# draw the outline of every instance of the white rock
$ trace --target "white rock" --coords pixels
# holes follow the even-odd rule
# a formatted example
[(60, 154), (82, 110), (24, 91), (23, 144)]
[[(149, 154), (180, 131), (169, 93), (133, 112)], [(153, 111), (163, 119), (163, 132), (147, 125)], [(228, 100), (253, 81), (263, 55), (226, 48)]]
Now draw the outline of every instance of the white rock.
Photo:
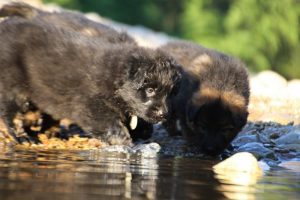
[(287, 87), (287, 91), (290, 98), (299, 98), (300, 100), (300, 80), (292, 80), (288, 82)]
[(275, 96), (286, 97), (286, 94), (287, 82), (285, 78), (275, 72), (271, 71), (263, 71), (256, 75), (257, 76), (252, 77), (250, 81), (251, 93), (255, 95), (266, 96)]
[(240, 185), (252, 185), (256, 183), (258, 179), (263, 173), (263, 172), (257, 160), (251, 153), (246, 152), (242, 152), (236, 154), (221, 162), (214, 166), (213, 165), (213, 169), (216, 174), (216, 178), (218, 178), (219, 179), (221, 183)]

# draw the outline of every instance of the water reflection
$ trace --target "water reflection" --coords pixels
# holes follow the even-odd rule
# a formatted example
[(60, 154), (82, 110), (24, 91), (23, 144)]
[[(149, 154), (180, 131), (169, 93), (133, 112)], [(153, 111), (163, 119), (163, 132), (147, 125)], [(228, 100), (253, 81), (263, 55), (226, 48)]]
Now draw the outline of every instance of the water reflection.
[[(253, 199), (260, 195), (265, 191), (272, 191), (271, 184), (272, 177), (265, 177), (270, 179), (263, 179), (258, 185), (250, 186), (243, 186), (236, 184), (223, 183), (221, 179), (216, 178), (210, 167), (217, 161), (194, 159), (196, 158), (146, 158), (139, 156), (129, 156), (128, 154), (112, 153), (101, 153), (93, 151), (72, 152), (68, 151), (1, 151), (0, 156), (0, 200), (31, 199), (124, 199)], [(291, 198), (299, 193), (299, 184), (292, 189), (291, 182), (287, 182), (283, 185), (290, 189)], [(275, 189), (280, 191), (283, 187), (279, 186)]]

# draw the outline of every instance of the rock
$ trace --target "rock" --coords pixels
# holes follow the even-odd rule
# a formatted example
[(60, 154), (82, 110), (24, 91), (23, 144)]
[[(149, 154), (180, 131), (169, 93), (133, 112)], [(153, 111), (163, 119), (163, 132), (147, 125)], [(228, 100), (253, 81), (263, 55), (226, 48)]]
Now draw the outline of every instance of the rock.
[(241, 135), (243, 136), (239, 136), (233, 140), (232, 145), (240, 147), (238, 146), (241, 146), (247, 144), (247, 143), (258, 142), (258, 139), (256, 135)]
[(261, 174), (262, 172), (257, 160), (251, 153), (245, 152), (239, 152), (241, 153), (237, 153), (223, 161), (213, 166), (213, 170), (217, 173), (224, 173), (228, 171), (236, 171), (245, 173), (256, 174)]
[(290, 98), (299, 98), (300, 100), (300, 80), (292, 80), (290, 81), (289, 81), (287, 85), (287, 89), (289, 97)]
[[(270, 167), (277, 167), (280, 162), (279, 160), (275, 160), (266, 158), (267, 159), (264, 159), (261, 161), (258, 162), (264, 162), (265, 163)], [(261, 167), (265, 170), (262, 166)]]
[(285, 78), (275, 72), (266, 70), (268, 71), (265, 71), (261, 72), (252, 78), (251, 79), (250, 83), (251, 89), (252, 94), (256, 95), (265, 96), (285, 96), (286, 86), (287, 88), (287, 82)]
[(112, 146), (108, 146), (101, 149), (99, 150), (102, 152), (113, 152), (120, 153), (131, 154), (135, 152), (129, 147), (125, 145), (114, 145)]
[(271, 168), (268, 164), (267, 162), (263, 161), (259, 161), (258, 164), (263, 171), (267, 171), (271, 169)]
[(243, 152), (242, 153), (238, 153), (219, 163), (214, 166), (213, 165), (213, 169), (216, 174), (216, 178), (218, 178), (219, 179), (221, 183), (233, 184), (238, 185), (251, 185), (256, 183), (258, 179), (263, 173), (263, 172), (257, 160), (251, 153)]
[(159, 144), (152, 142), (154, 143), (144, 144), (139, 144), (133, 147), (132, 149), (136, 155), (137, 154), (140, 155), (144, 157), (155, 157), (160, 150), (161, 148)]
[(284, 135), (279, 138), (275, 140), (274, 141), (276, 145), (281, 146), (288, 144), (296, 144), (300, 145), (300, 130), (295, 130), (291, 132), (286, 135)]
[(281, 145), (277, 146), (288, 151), (295, 151), (300, 152), (300, 144), (287, 144), (283, 145)]
[(275, 156), (273, 154), (273, 151), (263, 146), (263, 144), (256, 142), (251, 142), (253, 143), (248, 143), (244, 145), (239, 147), (237, 150), (237, 152), (249, 152), (255, 155), (258, 159), (263, 158), (269, 157), (268, 158)]

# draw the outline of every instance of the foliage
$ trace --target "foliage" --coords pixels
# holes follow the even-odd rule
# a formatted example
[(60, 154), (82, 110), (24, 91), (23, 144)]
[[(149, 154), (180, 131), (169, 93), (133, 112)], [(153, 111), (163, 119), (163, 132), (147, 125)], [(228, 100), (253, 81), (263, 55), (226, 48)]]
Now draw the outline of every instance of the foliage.
[(237, 56), (246, 62), (251, 70), (256, 71), (267, 69), (272, 69), (282, 74), (288, 78), (300, 78), (300, 31), (299, 27), (300, 23), (300, 0), (189, 0), (184, 1), (178, 0), (103, 0), (99, 1), (89, 0), (45, 0), (46, 2), (53, 1), (68, 8), (77, 9), (84, 11), (94, 11), (104, 16), (129, 24), (142, 24), (155, 30), (164, 31), (172, 35), (191, 40), (212, 48)]

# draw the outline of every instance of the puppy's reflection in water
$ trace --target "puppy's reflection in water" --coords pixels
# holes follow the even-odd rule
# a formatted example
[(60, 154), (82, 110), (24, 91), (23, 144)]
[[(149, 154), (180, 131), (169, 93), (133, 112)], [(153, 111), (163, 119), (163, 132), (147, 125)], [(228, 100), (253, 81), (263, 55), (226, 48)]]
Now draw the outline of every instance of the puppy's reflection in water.
[[(6, 153), (0, 157), (0, 188), (1, 200), (30, 199), (71, 199), (75, 200), (88, 199), (225, 199), (229, 198), (227, 194), (229, 189), (232, 195), (240, 191), (233, 191), (229, 188), (221, 187), (227, 183), (220, 183), (211, 169), (215, 162), (193, 158), (178, 158), (174, 157), (166, 158), (155, 157), (149, 158), (122, 153), (85, 151), (85, 152), (34, 152), (24, 151), (20, 152)], [(245, 196), (249, 192), (245, 191)]]
[(39, 198), (46, 199), (89, 199), (98, 198), (135, 199), (153, 199), (156, 195), (157, 165), (157, 159), (129, 158), (128, 155), (111, 153), (108, 155), (101, 155), (98, 160), (94, 160), (96, 156), (92, 154), (88, 155), (84, 155), (85, 161), (79, 155), (75, 160), (70, 158), (62, 163), (58, 155), (56, 160), (53, 155), (47, 158), (36, 155), (36, 159), (32, 160), (33, 157), (13, 160), (9, 161), (0, 161), (0, 176), (2, 180), (0, 183), (0, 191), (6, 199), (35, 199)]

